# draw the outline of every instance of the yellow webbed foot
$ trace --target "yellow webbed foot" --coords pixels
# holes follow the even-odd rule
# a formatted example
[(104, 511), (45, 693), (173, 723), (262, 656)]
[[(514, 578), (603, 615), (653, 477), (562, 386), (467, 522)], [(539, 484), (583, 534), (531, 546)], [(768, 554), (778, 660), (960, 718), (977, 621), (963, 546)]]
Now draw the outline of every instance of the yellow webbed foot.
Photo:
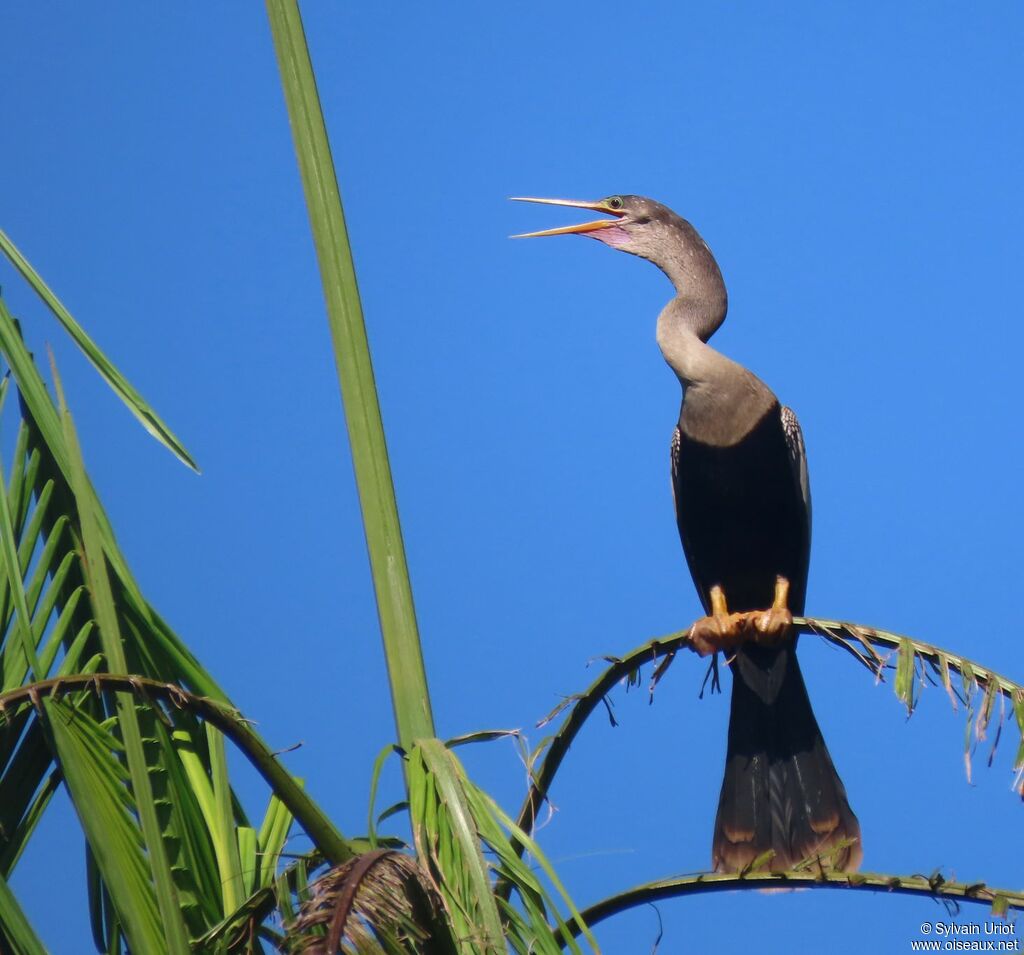
[(691, 628), (689, 636), (695, 648), (700, 655), (705, 656), (721, 651), (727, 653), (732, 652), (745, 638), (747, 627), (746, 614), (736, 613), (729, 613), (724, 592), (720, 586), (716, 585), (711, 588), (711, 614), (697, 620)]
[(773, 606), (765, 611), (757, 611), (747, 615), (751, 618), (752, 636), (756, 642), (769, 645), (777, 644), (789, 638), (792, 632), (793, 616), (788, 607), (789, 589), (789, 582), (785, 577), (777, 576)]

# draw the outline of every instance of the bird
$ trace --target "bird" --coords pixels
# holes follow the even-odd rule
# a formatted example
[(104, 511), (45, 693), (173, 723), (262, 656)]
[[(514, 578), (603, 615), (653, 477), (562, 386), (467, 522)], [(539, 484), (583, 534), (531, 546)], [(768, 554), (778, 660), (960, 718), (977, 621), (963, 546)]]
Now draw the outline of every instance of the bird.
[(809, 860), (831, 871), (855, 871), (862, 859), (860, 827), (819, 729), (798, 662), (792, 619), (804, 611), (811, 541), (811, 502), (805, 446), (798, 419), (756, 375), (707, 344), (726, 318), (728, 301), (725, 283), (713, 253), (692, 224), (659, 202), (637, 195), (617, 195), (594, 201), (518, 197), (514, 200), (583, 209), (606, 215), (598, 220), (514, 236), (520, 238), (578, 234), (652, 262), (670, 279), (677, 293), (658, 315), (655, 335), (662, 354), (682, 387), (682, 401), (670, 448), (671, 479), (678, 530), (690, 573), (705, 612), (688, 634), (701, 655), (724, 653), (733, 675), (725, 767), (712, 840), (712, 868), (721, 873), (737, 873), (760, 867), (780, 873)]

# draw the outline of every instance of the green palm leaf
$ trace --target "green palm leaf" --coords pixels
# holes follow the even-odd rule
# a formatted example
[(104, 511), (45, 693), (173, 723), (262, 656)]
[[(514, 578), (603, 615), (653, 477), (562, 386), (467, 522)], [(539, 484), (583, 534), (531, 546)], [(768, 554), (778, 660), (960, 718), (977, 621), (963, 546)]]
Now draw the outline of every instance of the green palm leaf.
[(0, 229), (0, 251), (6, 256), (48, 307), (90, 362), (148, 432), (176, 455), (181, 461), (197, 472), (199, 468), (186, 449), (156, 412), (98, 347), (5, 233)]
[(124, 767), (115, 754), (122, 750), (122, 746), (109, 730), (74, 705), (50, 700), (46, 702), (47, 724), (78, 816), (130, 948), (139, 952), (163, 952), (167, 946), (141, 833), (135, 821), (135, 804), (129, 792)]
[(0, 947), (11, 955), (46, 955), (46, 951), (41, 941), (35, 933), (4, 878), (0, 878), (0, 942), (7, 943)]

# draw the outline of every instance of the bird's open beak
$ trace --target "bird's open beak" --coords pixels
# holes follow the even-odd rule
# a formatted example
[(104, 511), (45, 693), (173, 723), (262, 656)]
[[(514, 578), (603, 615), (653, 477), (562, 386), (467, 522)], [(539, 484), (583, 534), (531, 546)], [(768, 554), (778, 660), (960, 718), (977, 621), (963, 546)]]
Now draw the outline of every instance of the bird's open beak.
[(605, 201), (586, 201), (525, 197), (509, 197), (514, 201), (521, 201), (578, 208), (605, 213), (616, 218), (598, 220), (575, 225), (515, 235), (511, 238), (541, 237), (565, 234), (583, 234), (618, 225), (618, 220), (626, 213), (622, 209), (611, 209)]

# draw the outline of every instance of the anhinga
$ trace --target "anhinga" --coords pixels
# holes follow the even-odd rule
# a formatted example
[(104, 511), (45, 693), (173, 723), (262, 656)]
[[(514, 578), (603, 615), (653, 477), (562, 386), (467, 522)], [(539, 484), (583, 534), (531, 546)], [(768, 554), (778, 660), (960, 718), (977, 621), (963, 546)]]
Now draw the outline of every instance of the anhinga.
[(678, 527), (689, 568), (707, 616), (695, 623), (690, 636), (703, 654), (725, 650), (734, 674), (725, 771), (713, 838), (713, 866), (718, 871), (739, 871), (772, 850), (767, 866), (779, 872), (815, 855), (828, 868), (851, 870), (861, 863), (860, 830), (816, 721), (795, 654), (792, 613), (803, 613), (810, 548), (811, 507), (805, 450), (798, 420), (755, 375), (706, 344), (726, 318), (727, 296), (722, 274), (709, 248), (691, 224), (654, 200), (625, 194), (594, 202), (529, 198), (525, 200), (607, 213), (611, 218), (523, 235), (582, 234), (655, 263), (673, 283), (677, 294), (659, 314), (656, 337), (663, 355), (681, 383), (684, 398), (671, 445), (671, 470)]

